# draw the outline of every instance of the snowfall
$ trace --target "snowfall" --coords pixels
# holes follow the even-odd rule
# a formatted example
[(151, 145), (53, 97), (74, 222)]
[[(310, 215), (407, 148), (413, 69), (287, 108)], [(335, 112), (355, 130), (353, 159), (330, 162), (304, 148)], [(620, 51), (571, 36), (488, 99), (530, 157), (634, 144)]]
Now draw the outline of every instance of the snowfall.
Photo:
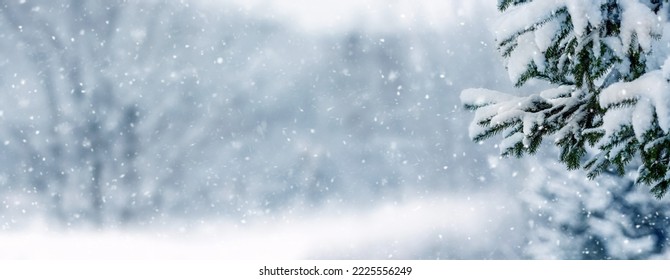
[[(523, 93), (546, 87), (542, 82), (530, 82), (526, 88), (514, 89), (495, 43), (496, 1), (412, 1), (408, 0), (334, 1), (239, 1), (128, 1), (130, 6), (118, 10), (67, 1), (18, 1), (0, 12), (0, 91), (0, 227), (0, 259), (485, 259), (572, 258), (551, 250), (563, 246), (557, 237), (540, 253), (528, 253), (539, 211), (549, 206), (541, 199), (533, 200), (533, 186), (555, 181), (562, 185), (589, 182), (565, 170), (562, 179), (554, 171), (563, 167), (542, 159), (556, 156), (550, 146), (531, 159), (500, 158), (495, 141), (475, 143), (467, 136), (473, 113), (464, 109), (458, 95), (469, 87)], [(632, 243), (630, 250), (643, 250), (648, 243)], [(564, 197), (582, 197), (578, 190)]]

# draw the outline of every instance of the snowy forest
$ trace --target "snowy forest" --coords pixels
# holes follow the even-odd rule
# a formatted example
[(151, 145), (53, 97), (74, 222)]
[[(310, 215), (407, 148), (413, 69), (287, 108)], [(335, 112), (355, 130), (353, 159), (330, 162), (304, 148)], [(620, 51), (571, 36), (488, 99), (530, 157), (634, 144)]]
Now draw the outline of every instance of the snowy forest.
[(372, 1), (60, 0), (9, 0), (0, 4), (0, 258), (63, 257), (285, 258), (418, 259), (667, 259), (670, 223), (668, 196), (670, 153), (670, 25), (670, 3), (663, 0), (580, 0)]

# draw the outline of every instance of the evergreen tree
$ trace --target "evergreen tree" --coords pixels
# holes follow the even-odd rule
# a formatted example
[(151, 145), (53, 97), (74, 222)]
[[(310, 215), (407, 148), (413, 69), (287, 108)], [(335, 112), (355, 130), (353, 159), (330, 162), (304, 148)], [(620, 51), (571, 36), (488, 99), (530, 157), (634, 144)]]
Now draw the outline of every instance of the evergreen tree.
[(670, 206), (667, 202), (656, 199), (646, 194), (644, 190), (635, 187), (629, 171), (622, 179), (609, 171), (596, 182), (589, 181), (581, 170), (565, 174), (564, 168), (556, 161), (544, 159), (534, 159), (524, 161), (535, 176), (528, 177), (523, 183), (524, 189), (521, 195), (529, 224), (529, 230), (524, 251), (526, 257), (537, 259), (640, 259), (667, 258), (670, 222)]
[[(669, 166), (670, 160), (670, 59), (666, 60), (668, 51), (667, 36), (663, 32), (668, 22), (668, 1), (654, 0), (603, 0), (597, 1), (563, 0), (550, 1), (536, 0), (498, 0), (498, 7), (502, 14), (496, 29), (497, 40), (511, 80), (519, 87), (532, 79), (546, 80), (554, 87), (535, 94), (522, 97), (486, 89), (469, 89), (462, 92), (461, 99), (466, 107), (475, 111), (475, 118), (470, 127), (470, 136), (477, 142), (502, 133), (501, 154), (518, 156), (535, 153), (543, 139), (550, 136), (555, 137), (554, 143), (560, 148), (560, 160), (570, 169), (585, 168), (590, 179), (610, 170), (622, 176), (633, 160), (640, 165), (636, 183), (650, 186), (653, 194), (659, 199), (667, 192), (670, 182)], [(597, 152), (589, 153), (591, 147), (596, 148)]]

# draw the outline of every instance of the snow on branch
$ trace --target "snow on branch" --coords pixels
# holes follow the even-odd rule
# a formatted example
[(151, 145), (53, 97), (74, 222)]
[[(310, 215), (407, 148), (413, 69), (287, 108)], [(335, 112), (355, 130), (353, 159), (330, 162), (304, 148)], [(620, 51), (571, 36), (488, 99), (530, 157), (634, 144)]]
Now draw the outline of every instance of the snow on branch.
[[(656, 123), (663, 132), (668, 133), (670, 130), (670, 85), (664, 76), (661, 70), (657, 70), (648, 73), (635, 80), (628, 82), (621, 82), (613, 84), (602, 91), (599, 97), (599, 103), (602, 108), (610, 109), (605, 114), (605, 121), (602, 127), (605, 132), (606, 138), (618, 131), (622, 126), (631, 125), (638, 140), (642, 141), (645, 133), (652, 129), (652, 124)], [(631, 106), (632, 110), (623, 108)]]
[[(639, 182), (652, 186), (652, 192), (658, 197), (662, 196), (670, 186), (670, 58), (661, 68), (660, 63), (670, 53), (670, 33), (667, 29), (670, 4), (665, 1), (617, 0), (500, 0), (498, 6), (502, 13), (496, 27), (495, 34), (511, 80), (519, 87), (531, 79), (546, 80), (555, 88), (527, 96), (516, 96), (483, 89), (470, 89), (462, 92), (461, 100), (468, 109), (475, 110), (475, 117), (469, 128), (470, 136), (477, 142), (501, 133), (504, 140), (500, 141), (502, 154), (519, 156), (525, 153), (534, 153), (543, 138), (549, 136), (555, 137), (554, 144), (560, 148), (560, 160), (570, 169), (584, 167), (591, 178), (612, 168), (621, 175), (633, 158), (640, 157)], [(600, 150), (596, 155), (586, 153), (589, 146)]]
[[(540, 143), (543, 136), (562, 130), (563, 137), (568, 137), (571, 133), (561, 129), (553, 123), (557, 122), (566, 123), (582, 120), (575, 114), (582, 111), (573, 107), (579, 107), (584, 103), (580, 95), (575, 93), (575, 87), (563, 86), (524, 97), (519, 97), (487, 89), (469, 89), (462, 91), (461, 100), (465, 107), (475, 111), (475, 116), (469, 128), (470, 137), (476, 141), (484, 140), (502, 132), (503, 140), (500, 145), (501, 154), (506, 156), (511, 155), (520, 156), (525, 152), (534, 153)], [(580, 127), (580, 123), (575, 123), (571, 127)]]
[(651, 51), (652, 42), (654, 38), (660, 37), (663, 21), (646, 5), (637, 0), (620, 0), (619, 2), (621, 6), (621, 20), (620, 35), (623, 46), (627, 47), (631, 47), (636, 41), (645, 52)]

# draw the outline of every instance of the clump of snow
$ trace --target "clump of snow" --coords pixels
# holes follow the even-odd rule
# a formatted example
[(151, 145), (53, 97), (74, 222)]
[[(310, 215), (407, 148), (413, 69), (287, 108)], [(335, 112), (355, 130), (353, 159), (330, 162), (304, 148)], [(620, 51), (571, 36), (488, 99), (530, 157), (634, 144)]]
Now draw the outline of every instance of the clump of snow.
[(662, 26), (658, 16), (657, 16), (644, 4), (637, 0), (620, 0), (619, 2), (621, 6), (621, 22), (620, 35), (623, 45), (627, 47), (632, 45), (634, 37), (645, 52), (649, 52), (651, 49), (653, 37), (659, 35)]
[(541, 48), (540, 50), (535, 43), (535, 39), (532, 33), (526, 33), (518, 37), (519, 44), (510, 55), (507, 65), (507, 68), (510, 80), (515, 81), (519, 80), (527, 70), (530, 62), (539, 67), (544, 67), (545, 61)]
[(546, 50), (550, 45), (556, 33), (561, 29), (561, 24), (557, 21), (550, 21), (538, 27), (537, 28), (534, 33), (535, 37), (535, 43), (540, 50)]
[(564, 5), (563, 1), (552, 0), (548, 1), (535, 1), (519, 6), (511, 7), (507, 10), (503, 14), (496, 23), (496, 37), (498, 41), (503, 41), (515, 35), (520, 30), (529, 30), (535, 27), (535, 23), (543, 21), (552, 16), (555, 11)]
[(590, 1), (576, 0), (565, 0), (564, 4), (571, 16), (574, 31), (578, 36), (582, 36), (587, 29), (589, 25), (594, 26), (599, 26), (602, 21), (602, 15), (600, 8), (604, 1), (605, 0), (594, 0)]
[(662, 67), (663, 78), (670, 82), (670, 57), (668, 57), (664, 62), (663, 66)]
[[(642, 140), (642, 135), (651, 128), (653, 120), (657, 120), (659, 127), (666, 133), (670, 131), (670, 85), (664, 75), (662, 70), (652, 71), (633, 81), (616, 83), (605, 89), (601, 93), (599, 97), (600, 106), (604, 108), (609, 108), (604, 118), (606, 120), (602, 126), (607, 136), (612, 135), (623, 126), (628, 125), (632, 125), (637, 138)], [(627, 110), (621, 106), (625, 107), (629, 106), (633, 106), (634, 110)], [(634, 105), (626, 105), (627, 102)]]

